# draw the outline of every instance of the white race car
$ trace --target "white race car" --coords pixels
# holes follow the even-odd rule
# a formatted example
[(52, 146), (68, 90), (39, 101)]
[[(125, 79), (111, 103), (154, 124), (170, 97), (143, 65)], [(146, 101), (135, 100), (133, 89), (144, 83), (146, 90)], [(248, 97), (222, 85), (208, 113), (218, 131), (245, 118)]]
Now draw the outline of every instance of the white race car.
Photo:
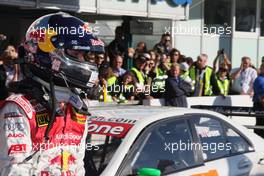
[(91, 135), (87, 141), (87, 147), (85, 160), (86, 172), (86, 176), (157, 176), (161, 175), (176, 176), (256, 176), (264, 176), (264, 139), (258, 136), (244, 127), (236, 124), (228, 118), (220, 114), (211, 111), (194, 109), (190, 109), (166, 107), (132, 106), (111, 106), (109, 107), (93, 107), (89, 109), (91, 115), (89, 123), (88, 130)]

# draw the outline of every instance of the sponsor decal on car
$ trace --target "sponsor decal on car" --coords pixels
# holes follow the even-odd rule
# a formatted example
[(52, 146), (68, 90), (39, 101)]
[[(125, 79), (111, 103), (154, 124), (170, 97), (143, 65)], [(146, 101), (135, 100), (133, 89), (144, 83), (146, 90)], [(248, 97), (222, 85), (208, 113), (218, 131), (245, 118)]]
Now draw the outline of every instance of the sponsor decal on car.
[(133, 126), (136, 121), (135, 120), (120, 118), (112, 118), (96, 117), (94, 116), (89, 118), (88, 127), (88, 133), (93, 134), (100, 134), (108, 136), (112, 136), (120, 138), (124, 138), (127, 133)]
[(210, 170), (209, 172), (203, 173), (194, 174), (191, 176), (219, 176), (217, 172), (217, 170)]
[(25, 153), (26, 151), (26, 144), (13, 144), (13, 146), (12, 144), (8, 150), (8, 155), (19, 153)]
[(119, 118), (108, 118), (101, 116), (91, 116), (90, 115), (89, 120), (100, 121), (112, 122), (123, 123), (134, 124), (138, 121), (133, 119)]
[(198, 126), (196, 127), (198, 135), (202, 137), (203, 138), (207, 138), (221, 136), (220, 132), (217, 130), (211, 130), (207, 127), (202, 127)]

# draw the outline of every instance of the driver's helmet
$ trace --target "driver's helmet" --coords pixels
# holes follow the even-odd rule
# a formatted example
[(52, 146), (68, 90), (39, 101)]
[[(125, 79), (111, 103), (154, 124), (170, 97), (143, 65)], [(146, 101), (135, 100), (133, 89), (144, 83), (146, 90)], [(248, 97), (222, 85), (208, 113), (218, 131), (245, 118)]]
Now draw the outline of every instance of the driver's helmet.
[(104, 43), (94, 35), (92, 30), (88, 23), (84, 23), (82, 20), (65, 13), (59, 12), (41, 17), (34, 21), (27, 31), (26, 36), (25, 47), (29, 54), (25, 59), (28, 64), (31, 77), (40, 79), (44, 81), (49, 82), (51, 75), (54, 79), (55, 85), (62, 86), (76, 87), (87, 90), (94, 85), (94, 83), (98, 76), (98, 72), (97, 67), (86, 60), (86, 54), (93, 53), (104, 53)]

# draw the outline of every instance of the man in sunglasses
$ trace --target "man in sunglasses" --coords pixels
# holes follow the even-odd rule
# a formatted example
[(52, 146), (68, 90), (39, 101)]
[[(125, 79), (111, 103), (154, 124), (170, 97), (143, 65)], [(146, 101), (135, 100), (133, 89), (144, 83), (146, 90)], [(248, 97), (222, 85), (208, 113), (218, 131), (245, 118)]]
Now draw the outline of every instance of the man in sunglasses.
[(160, 54), (164, 54), (169, 55), (169, 53), (171, 49), (171, 37), (169, 33), (166, 33), (162, 35), (161, 40), (161, 41), (154, 46), (153, 50)]

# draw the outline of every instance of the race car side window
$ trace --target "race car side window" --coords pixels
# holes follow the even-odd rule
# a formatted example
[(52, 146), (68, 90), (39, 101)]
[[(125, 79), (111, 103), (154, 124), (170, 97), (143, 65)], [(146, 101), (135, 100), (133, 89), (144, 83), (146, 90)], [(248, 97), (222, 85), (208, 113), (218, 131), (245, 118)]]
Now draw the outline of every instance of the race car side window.
[(191, 121), (194, 125), (200, 140), (202, 148), (204, 161), (208, 161), (221, 158), (253, 151), (254, 150), (251, 146), (249, 142), (242, 136), (232, 127), (222, 120), (218, 120), (216, 117), (200, 114), (194, 114)]
[(137, 175), (137, 174), (140, 169), (149, 168), (156, 169), (160, 170), (162, 175), (175, 172), (193, 167), (201, 164), (198, 160), (195, 150), (190, 147), (193, 140), (189, 126), (187, 120), (166, 120), (154, 124), (149, 127), (143, 132), (134, 145), (135, 147), (131, 149), (132, 153), (130, 153), (128, 157), (123, 164), (123, 167), (120, 175), (125, 176)]
[(224, 130), (222, 127), (221, 122), (213, 118), (212, 118), (197, 114), (192, 118), (191, 119), (192, 123), (194, 123), (197, 134), (199, 136), (202, 148), (203, 153), (203, 157), (205, 161), (208, 161), (224, 157), (229, 156), (229, 155), (231, 148), (230, 144), (228, 145)]
[(244, 153), (253, 151), (254, 150), (251, 146), (248, 141), (233, 129), (231, 129), (233, 128), (226, 125), (223, 125), (226, 133), (227, 142), (230, 144), (231, 148), (230, 155), (235, 155)]

